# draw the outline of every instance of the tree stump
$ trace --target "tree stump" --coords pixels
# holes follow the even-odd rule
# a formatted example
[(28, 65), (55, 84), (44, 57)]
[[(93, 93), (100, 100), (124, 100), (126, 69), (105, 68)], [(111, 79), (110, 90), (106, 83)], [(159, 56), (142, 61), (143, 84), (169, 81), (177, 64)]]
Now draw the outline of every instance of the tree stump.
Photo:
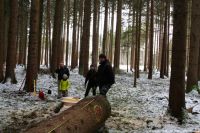
[(105, 96), (97, 96), (95, 97), (85, 98), (73, 106), (68, 109), (69, 110), (64, 111), (58, 115), (51, 118), (52, 119), (42, 121), (35, 125), (25, 131), (27, 133), (67, 133), (65, 132), (70, 133), (70, 132), (77, 133), (91, 133), (95, 132), (105, 123), (106, 119), (110, 116), (111, 112), (111, 108), (109, 103)]

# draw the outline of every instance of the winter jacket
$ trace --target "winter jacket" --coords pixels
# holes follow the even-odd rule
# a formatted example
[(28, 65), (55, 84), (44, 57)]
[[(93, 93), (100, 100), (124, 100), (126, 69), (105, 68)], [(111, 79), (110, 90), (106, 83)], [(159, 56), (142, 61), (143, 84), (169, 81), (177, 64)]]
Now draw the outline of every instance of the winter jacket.
[(85, 80), (85, 86), (87, 83), (87, 81), (89, 85), (90, 83), (90, 86), (97, 86), (97, 73), (95, 69), (90, 69), (87, 74)]
[(68, 90), (70, 86), (71, 86), (69, 81), (67, 80), (63, 80), (63, 78), (60, 82), (60, 91), (64, 91)]
[(70, 74), (68, 69), (65, 65), (63, 68), (60, 68), (56, 70), (56, 72), (58, 75), (58, 80), (62, 80), (63, 79), (63, 75), (66, 74), (69, 78)]
[(111, 85), (115, 83), (115, 79), (113, 70), (111, 65), (109, 61), (107, 60), (106, 60), (100, 64), (98, 68), (97, 76), (98, 86), (101, 87), (105, 85)]

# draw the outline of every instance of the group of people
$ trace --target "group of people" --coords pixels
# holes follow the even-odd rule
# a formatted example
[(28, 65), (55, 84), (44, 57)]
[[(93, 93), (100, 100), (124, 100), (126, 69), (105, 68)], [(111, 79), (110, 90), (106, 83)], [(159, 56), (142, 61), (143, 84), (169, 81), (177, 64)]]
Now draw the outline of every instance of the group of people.
[[(85, 85), (86, 89), (85, 93), (85, 97), (87, 97), (91, 89), (94, 96), (96, 95), (96, 88), (99, 87), (100, 96), (101, 95), (106, 95), (108, 91), (115, 82), (115, 79), (113, 70), (111, 65), (105, 54), (100, 54), (99, 57), (99, 65), (97, 70), (94, 65), (90, 65), (90, 69), (87, 74), (85, 80)], [(57, 69), (56, 72), (58, 75), (58, 98), (61, 98), (63, 95), (63, 97), (68, 96), (68, 90), (70, 87), (70, 83), (68, 79), (70, 75), (68, 68), (62, 63), (60, 64), (60, 68)]]

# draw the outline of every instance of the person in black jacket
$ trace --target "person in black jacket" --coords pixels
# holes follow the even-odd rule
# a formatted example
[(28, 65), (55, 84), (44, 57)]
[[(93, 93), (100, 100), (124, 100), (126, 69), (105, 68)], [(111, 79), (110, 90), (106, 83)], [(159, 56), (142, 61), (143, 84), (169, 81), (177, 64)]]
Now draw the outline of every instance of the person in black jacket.
[(85, 80), (85, 84), (86, 88), (85, 97), (87, 97), (89, 93), (91, 88), (92, 88), (93, 96), (97, 95), (96, 94), (97, 81), (96, 80), (97, 76), (97, 72), (94, 66), (95, 65), (90, 65), (90, 69), (87, 74)]
[(99, 64), (101, 65), (99, 65), (97, 73), (98, 77), (97, 80), (98, 78), (98, 82), (99, 90), (101, 95), (106, 95), (106, 94), (112, 85), (113, 84), (115, 83), (115, 79), (114, 74), (112, 67), (110, 63), (104, 54), (100, 54), (99, 57)]
[(62, 97), (61, 96), (60, 87), (60, 82), (63, 78), (63, 76), (65, 73), (68, 77), (68, 79), (70, 75), (69, 70), (65, 65), (64, 67), (64, 63), (60, 63), (60, 65), (58, 69), (57, 68), (55, 72), (58, 74), (58, 98)]

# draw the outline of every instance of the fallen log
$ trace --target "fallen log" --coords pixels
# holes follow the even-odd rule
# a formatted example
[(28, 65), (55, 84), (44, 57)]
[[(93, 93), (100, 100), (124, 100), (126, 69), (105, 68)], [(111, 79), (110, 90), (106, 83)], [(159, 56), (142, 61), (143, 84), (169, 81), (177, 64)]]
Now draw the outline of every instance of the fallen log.
[(30, 128), (25, 131), (27, 133), (73, 133), (91, 133), (95, 132), (105, 123), (106, 119), (110, 116), (111, 112), (111, 110), (110, 105), (105, 96), (98, 96), (94, 97), (86, 98), (80, 101), (76, 104), (65, 111), (64, 111), (58, 115), (48, 120), (46, 120), (42, 121)]

